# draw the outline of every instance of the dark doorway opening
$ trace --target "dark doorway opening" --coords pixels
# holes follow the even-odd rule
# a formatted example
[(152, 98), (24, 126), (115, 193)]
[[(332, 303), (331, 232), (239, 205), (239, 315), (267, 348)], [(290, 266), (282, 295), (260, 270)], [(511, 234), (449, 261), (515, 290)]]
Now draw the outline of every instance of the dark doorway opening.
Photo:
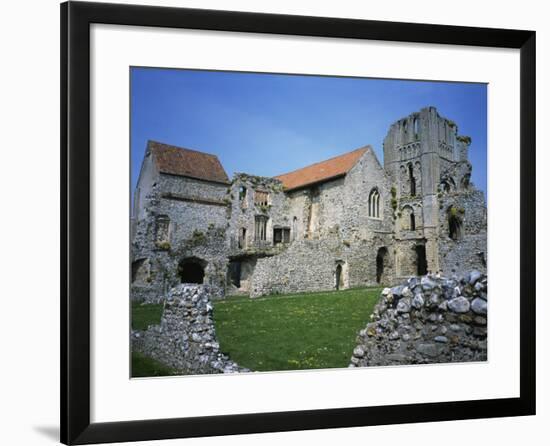
[(336, 290), (340, 290), (340, 289), (342, 285), (342, 267), (339, 263), (336, 268)]
[(386, 247), (383, 247), (378, 250), (376, 260), (376, 279), (377, 283), (381, 283), (384, 273), (385, 268), (386, 258), (388, 251)]
[(273, 243), (274, 245), (282, 243), (289, 243), (290, 241), (290, 228), (274, 228), (273, 231)]
[(195, 258), (189, 258), (181, 261), (178, 268), (181, 281), (181, 283), (189, 283), (202, 284), (204, 281), (204, 268), (205, 262), (199, 259)]
[(462, 239), (463, 233), (463, 219), (464, 209), (459, 209), (454, 206), (450, 206), (447, 211), (448, 219), (449, 237), (453, 240), (457, 241)]
[(144, 279), (147, 277), (147, 273), (145, 268), (147, 259), (140, 259), (133, 262), (132, 261), (131, 270), (131, 277), (132, 283), (138, 281), (140, 281), (140, 279)]
[(417, 275), (421, 276), (427, 274), (427, 262), (425, 245), (416, 245), (415, 247), (416, 253)]
[(229, 265), (229, 277), (231, 282), (235, 287), (240, 288), (241, 286), (241, 262), (239, 261), (231, 261)]

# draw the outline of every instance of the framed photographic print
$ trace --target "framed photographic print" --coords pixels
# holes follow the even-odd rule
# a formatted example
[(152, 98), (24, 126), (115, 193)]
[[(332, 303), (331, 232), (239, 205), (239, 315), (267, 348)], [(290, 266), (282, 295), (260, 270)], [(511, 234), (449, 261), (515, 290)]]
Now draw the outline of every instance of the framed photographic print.
[(528, 31), (78, 2), (61, 4), (62, 119), (61, 440), (65, 445), (525, 415), (535, 414), (535, 32)]

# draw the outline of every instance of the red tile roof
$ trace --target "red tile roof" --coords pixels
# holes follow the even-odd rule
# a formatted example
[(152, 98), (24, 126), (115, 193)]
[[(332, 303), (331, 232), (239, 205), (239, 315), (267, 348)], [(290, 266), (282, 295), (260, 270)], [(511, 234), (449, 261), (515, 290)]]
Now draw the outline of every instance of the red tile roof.
[(217, 156), (215, 155), (165, 144), (154, 141), (148, 141), (148, 149), (153, 154), (153, 158), (160, 172), (170, 174), (190, 177), (210, 181), (224, 183), (229, 183), (229, 179)]
[(359, 159), (367, 150), (367, 148), (361, 148), (336, 157), (299, 169), (295, 171), (274, 177), (280, 180), (286, 190), (291, 190), (317, 183), (345, 175), (356, 163)]

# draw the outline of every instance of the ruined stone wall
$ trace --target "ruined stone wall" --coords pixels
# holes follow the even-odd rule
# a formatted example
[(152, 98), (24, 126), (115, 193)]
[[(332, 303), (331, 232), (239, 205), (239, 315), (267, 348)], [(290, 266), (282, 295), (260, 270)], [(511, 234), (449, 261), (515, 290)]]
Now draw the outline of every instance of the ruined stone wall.
[(159, 174), (153, 162), (150, 152), (147, 152), (142, 164), (139, 177), (134, 196), (133, 218), (138, 221), (146, 217), (146, 208), (147, 198), (153, 191), (153, 186), (158, 179)]
[(226, 228), (228, 203), (224, 201), (228, 185), (197, 180), (189, 178), (161, 174), (158, 189), (160, 193), (160, 199), (155, 210), (156, 215), (166, 215), (170, 218), (171, 226), (170, 242), (176, 245), (193, 236), (194, 231), (205, 232), (209, 227)]
[(248, 369), (241, 367), (220, 351), (220, 345), (217, 339), (212, 313), (211, 295), (212, 291), (208, 286), (200, 285), (180, 285), (170, 290), (164, 302), (164, 308), (160, 325), (150, 326), (146, 331), (132, 330), (131, 338), (133, 351), (137, 351), (170, 367), (178, 374), (202, 374), (248, 372)]
[(250, 291), (250, 296), (255, 297), (268, 294), (278, 294), (327, 290), (332, 290), (336, 288), (336, 267), (340, 261), (343, 269), (343, 287), (347, 287), (347, 264), (344, 254), (344, 246), (336, 235), (317, 240), (301, 240), (293, 242), (285, 252), (275, 256), (258, 259), (251, 282)]
[[(468, 269), (486, 270), (486, 210), (483, 195), (469, 183), (472, 166), (467, 160), (470, 139), (458, 134), (458, 127), (451, 120), (441, 117), (433, 107), (427, 107), (398, 121), (391, 126), (384, 142), (384, 169), (380, 164), (370, 146), (346, 176), (286, 193), (278, 179), (236, 173), (231, 184), (216, 183), (163, 174), (154, 175), (145, 158), (142, 183), (149, 192), (138, 197), (141, 218), (132, 223), (132, 296), (139, 299), (153, 299), (177, 283), (181, 260), (196, 258), (205, 268), (204, 283), (237, 293), (268, 294), (272, 292), (312, 291), (334, 289), (336, 270), (339, 264), (343, 275), (341, 288), (371, 285), (376, 283), (391, 284), (401, 278), (420, 274), (418, 247), (422, 247), (427, 271), (451, 273)], [(450, 205), (462, 210), (463, 223), (460, 237), (450, 238), (447, 214)], [(265, 241), (256, 236), (256, 218), (266, 218)], [(378, 209), (373, 216), (369, 198), (375, 189), (378, 194)], [(256, 192), (266, 193), (269, 200), (261, 205), (254, 201)], [(284, 242), (275, 244), (274, 233), (286, 233)], [(242, 285), (237, 286), (232, 273), (241, 270)]]
[(435, 363), (487, 361), (487, 277), (476, 270), (459, 278), (439, 278), (435, 276), (410, 279), (402, 285), (384, 289), (372, 315), (372, 320), (358, 335), (356, 345), (349, 367), (400, 365)]
[(321, 238), (326, 237), (334, 232), (339, 230), (344, 212), (345, 207), (345, 203), (343, 199), (344, 191), (344, 179), (340, 178), (333, 181), (326, 182), (314, 188), (312, 192), (318, 196), (316, 197), (310, 196), (310, 205), (312, 205), (312, 198), (317, 201), (317, 215), (312, 215), (312, 218), (316, 218), (315, 224), (309, 226), (313, 230), (308, 232), (308, 238)]
[[(440, 261), (440, 268), (444, 274), (452, 274), (468, 270), (476, 269), (485, 272), (487, 259), (487, 218), (485, 200), (483, 192), (472, 189), (465, 192), (443, 194), (440, 198), (440, 215), (439, 240), (438, 244)], [(462, 220), (461, 235), (455, 240), (450, 237), (449, 218), (449, 210), (452, 206), (456, 211), (457, 217)]]
[[(281, 182), (272, 178), (256, 176), (240, 173), (236, 173), (230, 186), (227, 190), (226, 200), (230, 200), (230, 216), (228, 220), (228, 225), (230, 232), (230, 246), (233, 253), (238, 249), (264, 248), (273, 246), (273, 228), (291, 228), (291, 222), (288, 212), (287, 198), (284, 194)], [(257, 240), (255, 236), (255, 220), (257, 216), (265, 216), (267, 220), (267, 228), (265, 241)], [(255, 191), (268, 193), (268, 205), (260, 205), (255, 203)], [(239, 233), (243, 228), (246, 229), (246, 235), (239, 248)]]
[(396, 278), (401, 279), (412, 276), (417, 276), (418, 270), (416, 247), (419, 243), (419, 239), (411, 237), (412, 238), (406, 239), (407, 238), (396, 240), (394, 248), (396, 253), (395, 263)]
[[(228, 246), (226, 237), (228, 210), (228, 204), (224, 201), (227, 185), (202, 181), (184, 177), (161, 174), (152, 188), (144, 203), (145, 217), (137, 222), (132, 242), (132, 269), (140, 273), (132, 274), (131, 293), (132, 299), (150, 301), (155, 300), (181, 281), (181, 262), (194, 258), (204, 270), (204, 283), (223, 289), (225, 285)], [(146, 265), (146, 270), (136, 268), (138, 264)]]
[(292, 239), (295, 240), (303, 240), (307, 236), (310, 199), (310, 193), (309, 189), (299, 189), (301, 190), (292, 191), (287, 194), (288, 212), (289, 217), (293, 223), (295, 230)]
[[(382, 283), (392, 284), (395, 274), (394, 264), (393, 233), (394, 222), (390, 181), (369, 147), (366, 153), (345, 177), (316, 186), (289, 194), (291, 219), (296, 216), (304, 232), (283, 252), (268, 258), (258, 259), (251, 281), (250, 292), (253, 297), (266, 294), (309, 291), (332, 290), (336, 288), (338, 264), (341, 269), (340, 288), (367, 286), (376, 284), (378, 279)], [(380, 195), (378, 216), (369, 215), (369, 194), (376, 188)], [(311, 226), (308, 221), (312, 197), (311, 190), (315, 189), (317, 208), (315, 231), (307, 231)], [(382, 271), (378, 273), (378, 261), (382, 266)], [(376, 260), (380, 253), (382, 260)]]

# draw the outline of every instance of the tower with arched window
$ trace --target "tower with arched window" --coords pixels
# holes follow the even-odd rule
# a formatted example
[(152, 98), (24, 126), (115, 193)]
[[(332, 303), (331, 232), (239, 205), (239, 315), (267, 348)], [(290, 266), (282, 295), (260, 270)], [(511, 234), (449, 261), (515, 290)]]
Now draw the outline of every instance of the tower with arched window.
[[(434, 107), (426, 107), (399, 120), (392, 124), (384, 141), (384, 167), (395, 188), (394, 216), (398, 243), (409, 244), (416, 240), (417, 245), (422, 247), (424, 261), (429, 271), (438, 271), (441, 266), (442, 254), (440, 240), (458, 240), (463, 238), (466, 225), (463, 221), (470, 216), (452, 211), (452, 215), (446, 211), (451, 203), (462, 203), (467, 193), (473, 192), (470, 182), (471, 165), (468, 159), (468, 148), (471, 142), (470, 138), (459, 134), (457, 125), (451, 120), (441, 116)], [(414, 258), (409, 248), (404, 249), (409, 257)], [(474, 213), (473, 217), (477, 217), (482, 213)]]

